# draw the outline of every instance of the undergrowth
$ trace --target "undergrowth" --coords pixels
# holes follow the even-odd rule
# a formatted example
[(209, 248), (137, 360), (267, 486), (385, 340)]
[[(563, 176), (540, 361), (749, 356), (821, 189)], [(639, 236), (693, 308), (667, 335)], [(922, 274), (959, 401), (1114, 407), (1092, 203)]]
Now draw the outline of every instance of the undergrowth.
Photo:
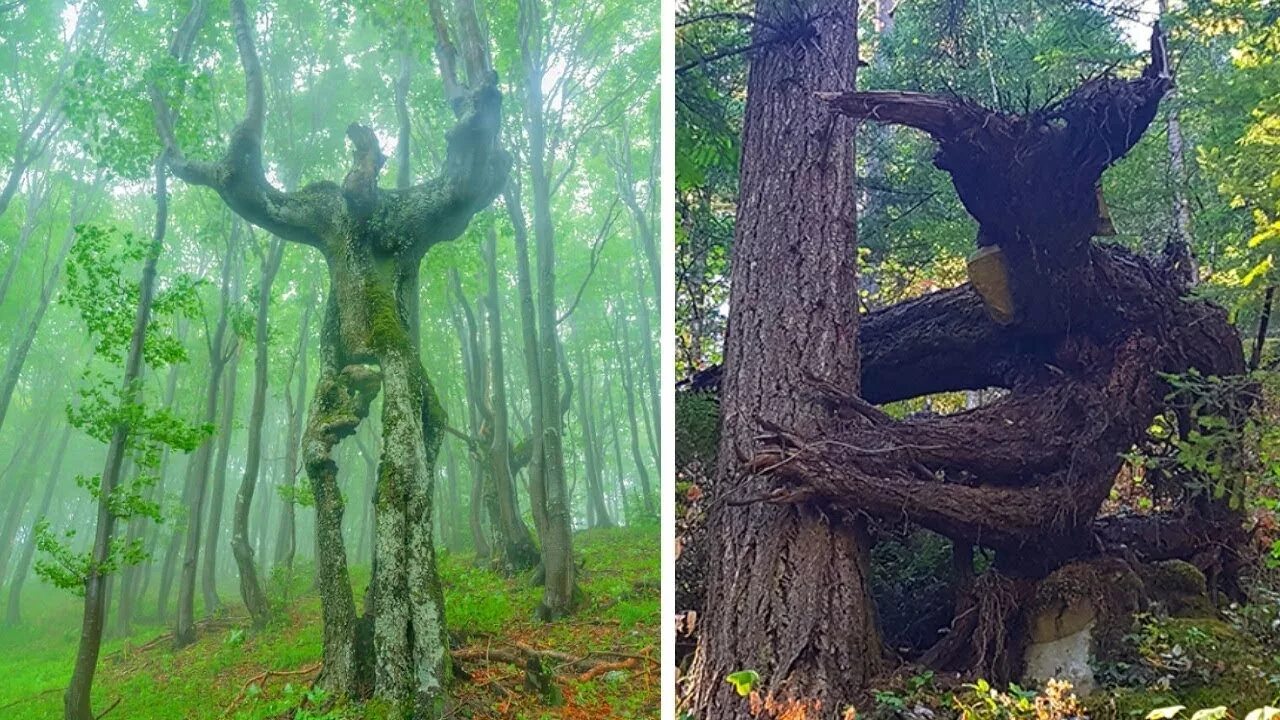
[[(504, 578), (475, 564), (471, 555), (442, 554), (440, 564), (451, 641), (456, 649), (514, 642), (575, 655), (612, 651), (633, 658), (622, 668), (585, 679), (568, 671), (555, 675), (566, 701), (559, 707), (546, 707), (537, 696), (522, 691), (520, 668), (497, 662), (469, 661), (462, 665), (473, 677), (452, 687), (453, 717), (540, 720), (547, 718), (658, 718), (659, 556), (658, 526), (585, 531), (574, 536), (585, 603), (572, 618), (548, 626), (532, 619), (542, 589), (531, 586), (529, 577)], [(266, 630), (254, 633), (240, 604), (200, 625), (198, 643), (176, 652), (166, 638), (168, 627), (140, 622), (130, 637), (113, 637), (104, 642), (94, 689), (93, 706), (98, 713), (117, 704), (106, 717), (134, 720), (262, 720), (291, 717), (295, 720), (389, 720), (391, 711), (377, 702), (347, 707), (310, 686), (321, 657), (320, 603), (312, 588), (310, 564), (300, 563), (291, 577), (275, 572), (269, 582), (275, 615)], [(0, 628), (0, 718), (7, 720), (44, 720), (62, 716), (62, 693), (69, 679), (80, 626), (81, 604), (72, 595), (33, 583), (24, 598), (25, 624)], [(358, 598), (368, 582), (368, 568), (354, 567), (352, 575)], [(238, 596), (230, 583), (221, 593), (229, 604)], [(156, 601), (152, 597), (140, 606), (151, 612)]]

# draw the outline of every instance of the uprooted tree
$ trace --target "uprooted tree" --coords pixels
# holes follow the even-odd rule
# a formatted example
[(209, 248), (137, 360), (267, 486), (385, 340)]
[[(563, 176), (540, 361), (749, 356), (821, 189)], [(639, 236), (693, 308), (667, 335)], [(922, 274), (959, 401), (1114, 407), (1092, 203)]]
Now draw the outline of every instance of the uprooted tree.
[[(156, 112), (172, 172), (189, 183), (209, 187), (237, 214), (281, 238), (318, 249), (328, 264), (330, 284), (321, 334), (321, 370), (303, 440), (304, 464), (315, 496), (318, 578), (323, 620), (323, 668), (318, 683), (333, 692), (356, 697), (375, 695), (412, 708), (417, 717), (439, 709), (450, 673), (441, 590), (437, 576), (432, 523), (433, 468), (445, 426), (443, 411), (421, 362), (416, 329), (419, 266), (428, 248), (460, 236), (474, 214), (487, 207), (500, 191), (510, 166), (510, 156), (497, 145), (501, 98), (494, 80), (451, 98), (458, 120), (448, 135), (443, 173), (423, 184), (391, 191), (379, 187), (377, 179), (386, 159), (371, 128), (352, 123), (346, 133), (354, 149), (352, 165), (341, 183), (319, 182), (289, 193), (278, 189), (267, 179), (263, 162), (264, 89), (250, 21), (243, 0), (231, 0), (232, 27), (246, 81), (246, 109), (220, 161), (202, 162), (186, 158), (177, 146), (168, 112)], [(375, 497), (376, 535), (373, 576), (363, 616), (357, 615), (341, 532), (344, 501), (337, 482), (334, 445), (355, 432), (380, 389), (383, 393), (381, 451)]]
[[(971, 283), (907, 301), (856, 320), (860, 368), (803, 359), (848, 328), (801, 324), (804, 335), (750, 338), (779, 343), (758, 353), (801, 353), (777, 378), (744, 378), (742, 334), (758, 331), (733, 308), (724, 365), (712, 378), (723, 394), (723, 436), (702, 555), (765, 566), (762, 570), (708, 566), (705, 599), (687, 587), (688, 597), (702, 605), (692, 703), (698, 717), (724, 716), (729, 710), (721, 671), (752, 667), (764, 678), (761, 690), (775, 702), (804, 699), (851, 701), (850, 682), (834, 693), (811, 676), (823, 653), (862, 679), (876, 666), (878, 654), (849, 655), (879, 642), (872, 631), (859, 638), (794, 637), (820, 628), (812, 620), (777, 617), (770, 627), (750, 628), (754, 610), (728, 621), (714, 616), (733, 604), (771, 603), (800, 593), (785, 584), (834, 577), (842, 561), (865, 552), (855, 538), (842, 549), (784, 557), (797, 536), (828, 542), (842, 526), (857, 538), (866, 515), (892, 522), (907, 520), (952, 540), (960, 589), (951, 630), (919, 659), (925, 664), (1005, 680), (1021, 672), (1028, 612), (1045, 577), (1081, 560), (1131, 573), (1133, 562), (1190, 559), (1224, 589), (1233, 590), (1245, 534), (1229, 490), (1199, 495), (1147, 515), (1098, 517), (1129, 451), (1143, 443), (1153, 418), (1168, 414), (1185, 435), (1191, 409), (1172, 392), (1169, 377), (1195, 371), (1203, 376), (1241, 376), (1245, 371), (1241, 342), (1222, 309), (1188, 296), (1187, 249), (1168, 247), (1162, 259), (1143, 258), (1118, 246), (1099, 244), (1100, 176), (1139, 140), (1171, 85), (1162, 33), (1155, 28), (1150, 64), (1134, 79), (1098, 76), (1047, 108), (1021, 115), (997, 112), (958, 98), (903, 92), (826, 92), (817, 98), (838, 116), (921, 129), (937, 143), (934, 165), (950, 174), (960, 199), (979, 226)], [(893, 420), (875, 405), (945, 392), (1005, 388), (990, 404), (955, 415)], [(855, 598), (822, 622), (857, 627), (858, 589), (836, 592), (818, 585), (791, 605), (811, 613), (832, 599)], [(742, 402), (742, 396), (788, 385), (803, 396), (790, 402), (810, 409), (777, 413), (778, 403)], [(742, 178), (742, 205), (753, 201), (752, 131), (759, 130), (749, 97)], [(736, 669), (721, 647), (734, 632), (780, 644), (778, 653), (752, 655), (749, 643), (738, 642)], [(742, 268), (744, 208), (740, 205), (731, 305), (752, 272)], [(808, 266), (829, 303), (855, 301), (834, 296), (823, 258), (810, 257)], [(1219, 400), (1228, 424), (1239, 421), (1248, 401), (1238, 396)], [(974, 547), (994, 552), (992, 569), (974, 579)], [(776, 573), (762, 588), (744, 588), (732, 576)], [(747, 244), (745, 261), (776, 275), (780, 272)], [(742, 558), (725, 546), (737, 541), (755, 548)], [(785, 533), (782, 538), (739, 539), (762, 530)], [(755, 92), (761, 58), (755, 58), (749, 92)], [(803, 293), (811, 307), (822, 310), (823, 301)], [(797, 240), (797, 252), (822, 250)], [(748, 373), (770, 369), (749, 361)], [(828, 130), (831, 143), (846, 138)]]

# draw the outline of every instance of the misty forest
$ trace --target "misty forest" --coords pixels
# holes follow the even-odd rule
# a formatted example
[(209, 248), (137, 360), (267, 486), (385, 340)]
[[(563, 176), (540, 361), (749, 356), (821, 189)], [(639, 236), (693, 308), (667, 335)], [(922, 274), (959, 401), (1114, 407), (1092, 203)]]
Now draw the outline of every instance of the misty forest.
[(658, 5), (627, 0), (135, 0), (0, 1), (0, 619), (0, 718), (656, 718), (658, 714), (658, 126)]
[(1280, 4), (1264, 0), (688, 0), (676, 17), (676, 372), (676, 669), (681, 718), (1060, 720), (1085, 717), (1211, 720), (1280, 718), (1280, 334), (1274, 319), (1280, 234)]

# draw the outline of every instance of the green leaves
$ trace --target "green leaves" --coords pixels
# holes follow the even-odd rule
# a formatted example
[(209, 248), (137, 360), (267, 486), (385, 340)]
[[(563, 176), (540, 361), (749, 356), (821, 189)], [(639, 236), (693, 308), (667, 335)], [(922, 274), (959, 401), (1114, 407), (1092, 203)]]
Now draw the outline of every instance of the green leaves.
[(749, 695), (760, 680), (758, 673), (752, 670), (745, 670), (729, 674), (726, 678), (726, 682), (732, 684), (739, 695), (745, 697)]
[(1184, 710), (1186, 706), (1180, 705), (1174, 705), (1153, 710), (1146, 715), (1146, 720), (1170, 720)]

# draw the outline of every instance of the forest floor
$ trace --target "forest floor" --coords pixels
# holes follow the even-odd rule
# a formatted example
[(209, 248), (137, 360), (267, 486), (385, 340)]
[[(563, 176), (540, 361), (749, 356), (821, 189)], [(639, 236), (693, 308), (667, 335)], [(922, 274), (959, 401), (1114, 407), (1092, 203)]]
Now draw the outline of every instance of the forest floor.
[[(440, 562), (449, 625), (456, 651), (471, 658), (461, 665), (472, 677), (454, 685), (448, 717), (536, 720), (547, 718), (659, 718), (659, 671), (660, 595), (659, 528), (654, 526), (580, 532), (575, 537), (584, 602), (575, 617), (548, 625), (532, 618), (541, 593), (526, 577), (506, 578), (475, 565), (473, 556), (443, 553)], [(385, 716), (378, 706), (338, 707), (310, 687), (321, 657), (320, 599), (308, 590), (309, 580), (294, 581), (293, 599), (285, 603), (285, 583), (276, 578), (270, 591), (279, 605), (275, 620), (262, 633), (249, 632), (246, 614), (238, 602), (202, 625), (195, 645), (174, 652), (165, 627), (140, 624), (130, 638), (116, 637), (104, 644), (94, 688), (94, 710), (109, 719), (148, 720), (258, 719), (292, 717), (298, 720), (377, 719)], [(69, 677), (79, 635), (81, 604), (76, 597), (34, 583), (24, 599), (24, 625), (0, 629), (0, 718), (7, 720), (55, 720), (62, 715), (62, 693)], [(485, 650), (520, 646), (563, 653), (565, 658), (599, 657), (603, 662), (588, 670), (568, 669), (568, 662), (549, 663), (564, 699), (560, 707), (547, 706), (536, 694), (525, 691), (523, 669), (503, 662), (482, 660)], [(352, 570), (359, 600), (367, 581), (367, 568)], [(220, 592), (225, 603), (238, 598), (233, 583)]]

